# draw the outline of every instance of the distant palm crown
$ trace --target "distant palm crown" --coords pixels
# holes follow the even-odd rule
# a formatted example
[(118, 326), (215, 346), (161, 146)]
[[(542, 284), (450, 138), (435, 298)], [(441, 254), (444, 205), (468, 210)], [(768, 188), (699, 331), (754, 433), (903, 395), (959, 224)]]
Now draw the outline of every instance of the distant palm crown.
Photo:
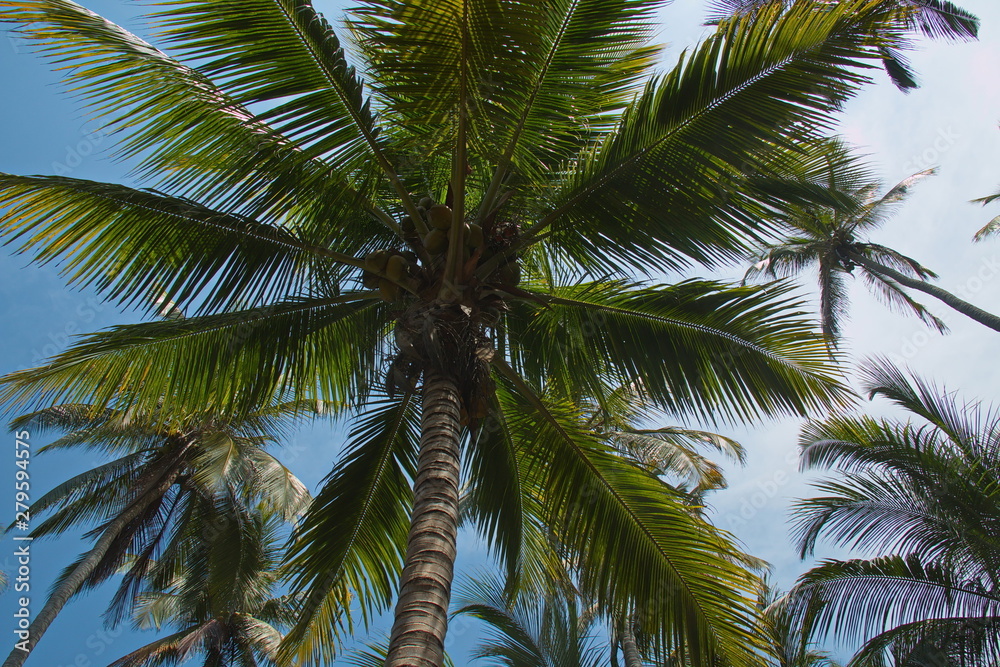
[(789, 615), (818, 638), (830, 632), (840, 639), (862, 645), (849, 667), (995, 664), (1000, 656), (1000, 418), (997, 408), (961, 398), (918, 378), (910, 377), (887, 361), (879, 359), (863, 368), (865, 387), (872, 395), (885, 398), (908, 412), (905, 421), (848, 414), (808, 424), (802, 431), (803, 464), (810, 468), (832, 468), (836, 475), (816, 483), (823, 495), (798, 502), (794, 513), (802, 555), (812, 554), (820, 537), (865, 552), (866, 557), (843, 560), (828, 559), (802, 576), (789, 595)]

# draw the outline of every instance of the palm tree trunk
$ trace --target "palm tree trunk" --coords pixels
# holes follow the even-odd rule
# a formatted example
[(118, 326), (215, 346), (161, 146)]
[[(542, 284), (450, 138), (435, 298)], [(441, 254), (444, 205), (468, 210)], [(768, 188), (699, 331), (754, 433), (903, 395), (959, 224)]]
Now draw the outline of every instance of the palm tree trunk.
[(850, 253), (850, 259), (870, 271), (887, 277), (905, 286), (933, 296), (960, 313), (996, 331), (1000, 331), (1000, 317), (979, 308), (961, 299), (948, 291), (919, 279), (913, 278), (891, 268), (871, 260), (856, 252)]
[(84, 559), (59, 585), (51, 594), (28, 628), (28, 651), (14, 647), (1, 667), (21, 667), (46, 631), (68, 601), (76, 593), (105, 557), (110, 547), (128, 525), (137, 518), (158, 498), (162, 497), (176, 480), (180, 470), (177, 464), (190, 445), (183, 445), (178, 453), (150, 472), (145, 490), (135, 497), (129, 505), (105, 527), (100, 538)]
[(405, 561), (385, 667), (441, 667), (444, 659), (444, 643), (456, 552), (458, 521), (460, 450), (460, 396), (454, 379), (432, 371), (426, 375), (423, 391), (421, 443), (414, 486), (414, 505)]
[(642, 667), (642, 660), (637, 645), (634, 633), (632, 627), (631, 620), (627, 620), (623, 627), (620, 639), (625, 663), (625, 667)]

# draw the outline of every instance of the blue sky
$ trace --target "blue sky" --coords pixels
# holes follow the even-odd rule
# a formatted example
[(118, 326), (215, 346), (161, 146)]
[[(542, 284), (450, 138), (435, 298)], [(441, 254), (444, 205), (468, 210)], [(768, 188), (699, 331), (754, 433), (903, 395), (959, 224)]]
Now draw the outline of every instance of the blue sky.
[[(872, 238), (920, 260), (941, 275), (940, 284), (990, 311), (1000, 311), (1000, 239), (972, 245), (971, 235), (999, 210), (987, 210), (967, 203), (1000, 187), (1000, 23), (1000, 6), (988, 0), (968, 0), (958, 3), (982, 18), (981, 41), (968, 44), (922, 42), (912, 58), (923, 88), (904, 96), (876, 74), (879, 84), (866, 89), (845, 111), (839, 129), (868, 154), (888, 183), (922, 169), (937, 165), (940, 174), (920, 184), (907, 205)], [(113, 139), (96, 132), (77, 102), (63, 91), (57, 75), (20, 40), (0, 30), (0, 79), (4, 87), (0, 112), (0, 171), (23, 174), (61, 173), (88, 179), (127, 182), (127, 167), (103, 157)], [(746, 444), (750, 460), (744, 469), (729, 468), (730, 488), (711, 500), (717, 524), (734, 532), (751, 552), (774, 563), (777, 583), (787, 587), (808, 565), (797, 558), (786, 528), (788, 503), (809, 493), (807, 477), (797, 472), (796, 445), (798, 422), (791, 420), (722, 431)], [(993, 400), (1000, 375), (996, 334), (929, 301), (925, 302), (953, 328), (949, 336), (939, 336), (912, 319), (889, 313), (858, 285), (851, 286), (852, 317), (845, 329), (849, 350), (856, 359), (876, 354), (889, 356), (967, 396)], [(136, 319), (86, 292), (67, 290), (55, 267), (28, 266), (28, 259), (3, 252), (0, 263), (0, 373), (28, 367), (65, 346), (73, 335)], [(104, 589), (71, 602), (27, 664), (48, 667), (103, 665), (150, 638), (103, 633), (100, 616), (109, 592)], [(329, 468), (341, 443), (340, 433), (322, 424), (305, 429), (286, 444), (290, 466), (313, 490)], [(662, 11), (661, 39), (669, 44), (664, 63), (672, 63), (678, 51), (704, 34), (702, 2), (679, 0)], [(85, 547), (75, 536), (33, 545), (32, 596), (36, 610), (56, 572)], [(37, 458), (30, 467), (35, 496), (92, 462), (86, 454), (62, 454)], [(86, 6), (141, 34), (136, 5), (103, 0)], [(10, 459), (0, 461), (1, 497), (13, 502), (13, 435), (1, 435)], [(0, 643), (6, 645), (16, 598), (10, 590), (0, 597)], [(467, 534), (460, 543), (463, 563), (482, 563), (482, 547)], [(452, 632), (459, 665), (475, 630)], [(14, 543), (0, 541), (0, 568), (12, 572)], [(338, 16), (337, 3), (322, 3), (331, 20)], [(840, 553), (821, 545), (818, 555), (825, 558)], [(883, 404), (865, 406), (871, 412), (889, 413)], [(739, 278), (743, 272), (735, 267), (726, 277)]]

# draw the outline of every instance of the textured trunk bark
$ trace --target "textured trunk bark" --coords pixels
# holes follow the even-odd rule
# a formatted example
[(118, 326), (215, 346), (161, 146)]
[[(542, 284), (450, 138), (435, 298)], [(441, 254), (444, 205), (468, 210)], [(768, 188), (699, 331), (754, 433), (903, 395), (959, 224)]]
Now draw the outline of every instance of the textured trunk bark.
[(138, 495), (126, 509), (107, 525), (97, 542), (85, 558), (50, 595), (43, 606), (29, 626), (28, 651), (23, 651), (15, 647), (4, 662), (2, 667), (21, 667), (27, 659), (33, 649), (68, 601), (79, 589), (105, 556), (110, 546), (129, 523), (137, 518), (158, 498), (163, 496), (175, 481), (179, 473), (178, 463), (188, 446), (183, 446), (180, 453), (170, 458), (165, 465), (156, 469), (144, 485), (146, 490)]
[(414, 490), (414, 505), (405, 561), (385, 667), (441, 667), (444, 659), (444, 645), (456, 550), (458, 514), (460, 451), (460, 399), (455, 380), (430, 371), (425, 379), (423, 393), (422, 434)]
[(853, 251), (850, 255), (851, 260), (873, 272), (887, 277), (907, 287), (923, 292), (936, 298), (960, 313), (996, 331), (1000, 331), (1000, 317), (979, 308), (963, 300), (946, 290), (921, 280), (912, 278), (893, 269), (873, 261)]
[(631, 622), (629, 618), (624, 625), (621, 636), (621, 642), (625, 665), (625, 667), (642, 667), (642, 660), (637, 645)]

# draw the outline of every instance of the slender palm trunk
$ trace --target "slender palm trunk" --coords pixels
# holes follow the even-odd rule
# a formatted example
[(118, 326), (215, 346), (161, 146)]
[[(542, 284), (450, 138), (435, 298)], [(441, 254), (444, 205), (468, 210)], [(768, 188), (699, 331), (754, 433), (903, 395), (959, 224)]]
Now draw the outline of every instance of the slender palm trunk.
[(631, 620), (627, 620), (623, 627), (620, 639), (625, 663), (625, 667), (642, 667), (642, 661), (632, 627)]
[(441, 667), (444, 659), (444, 643), (455, 560), (458, 519), (460, 448), (460, 398), (455, 380), (432, 371), (425, 378), (423, 393), (422, 435), (414, 489), (414, 505), (404, 567), (401, 577), (399, 594), (385, 667)]
[(145, 489), (121, 513), (106, 526), (99, 539), (84, 559), (59, 585), (51, 594), (28, 628), (28, 651), (15, 647), (4, 662), (2, 667), (21, 667), (46, 631), (68, 601), (76, 593), (105, 557), (110, 547), (129, 524), (140, 516), (156, 500), (164, 495), (175, 481), (179, 473), (178, 462), (188, 446), (184, 444), (179, 452), (150, 472), (149, 478), (139, 485)]
[(1000, 317), (979, 308), (961, 299), (948, 291), (919, 279), (913, 278), (891, 268), (871, 260), (853, 251), (850, 255), (851, 260), (872, 272), (885, 276), (905, 286), (933, 296), (960, 313), (996, 331), (1000, 331)]

